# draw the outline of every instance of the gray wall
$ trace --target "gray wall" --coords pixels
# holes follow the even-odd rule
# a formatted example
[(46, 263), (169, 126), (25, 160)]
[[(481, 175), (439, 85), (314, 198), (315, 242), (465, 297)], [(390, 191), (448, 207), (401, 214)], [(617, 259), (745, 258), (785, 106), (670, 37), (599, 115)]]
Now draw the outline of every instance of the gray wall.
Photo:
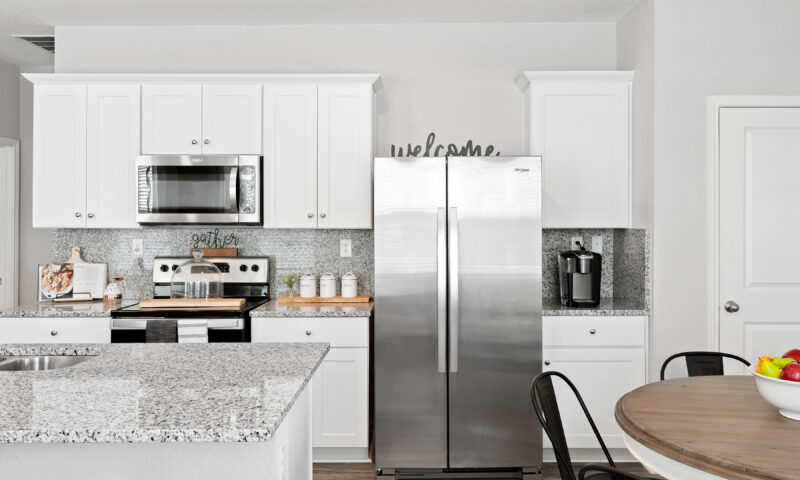
[(751, 0), (657, 0), (655, 6), (655, 101), (654, 306), (656, 315), (653, 331), (653, 368), (657, 368), (667, 355), (679, 350), (703, 349), (707, 347), (708, 295), (707, 246), (708, 241), (706, 108), (708, 95), (800, 95), (800, 64), (798, 60), (800, 3), (795, 0), (773, 0), (766, 2)]
[(0, 60), (0, 136), (15, 139), (19, 139), (19, 97), (20, 93), (19, 80), (19, 66)]

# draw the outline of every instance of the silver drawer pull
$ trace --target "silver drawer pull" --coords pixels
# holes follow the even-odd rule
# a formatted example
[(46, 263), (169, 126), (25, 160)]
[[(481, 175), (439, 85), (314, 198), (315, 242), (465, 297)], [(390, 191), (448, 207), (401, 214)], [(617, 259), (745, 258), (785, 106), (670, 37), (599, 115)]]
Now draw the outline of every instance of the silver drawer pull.
[(306, 330), (305, 334), (308, 336), (311, 336), (312, 335), (312, 331), (310, 330)]
[(56, 336), (58, 335), (58, 331), (54, 330), (53, 330), (50, 332), (51, 336)]
[(545, 360), (544, 363), (547, 367), (548, 366), (551, 364), (550, 360)]
[(596, 334), (596, 329), (592, 328), (593, 329), (590, 329), (589, 333), (593, 335)]

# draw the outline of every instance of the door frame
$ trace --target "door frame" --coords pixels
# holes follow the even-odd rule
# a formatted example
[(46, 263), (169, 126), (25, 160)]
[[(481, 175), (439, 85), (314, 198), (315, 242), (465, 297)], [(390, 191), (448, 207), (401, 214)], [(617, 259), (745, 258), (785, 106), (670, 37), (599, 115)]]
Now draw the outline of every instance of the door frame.
[(707, 269), (708, 273), (708, 303), (707, 348), (712, 351), (718, 351), (720, 347), (720, 313), (719, 308), (721, 304), (719, 286), (720, 265), (719, 250), (719, 184), (720, 162), (719, 151), (720, 129), (720, 109), (725, 108), (800, 108), (800, 96), (762, 96), (747, 95), (743, 96), (707, 96), (707, 185), (708, 219)]
[[(11, 306), (16, 305), (18, 301), (19, 267), (19, 206), (20, 202), (19, 195), (19, 140), (4, 137), (0, 137), (0, 149), (4, 150), (9, 149), (13, 149), (13, 159), (10, 165), (0, 165), (0, 171), (5, 174), (10, 172), (7, 178), (13, 183), (9, 191), (3, 194), (11, 194), (11, 207), (13, 211), (13, 215), (9, 217), (11, 219), (11, 229), (6, 225), (1, 225), (4, 236), (11, 232), (13, 249), (11, 263), (11, 277), (5, 280), (8, 282), (6, 290), (9, 294), (5, 300), (10, 302)], [(6, 252), (0, 252), (0, 255), (6, 255)]]

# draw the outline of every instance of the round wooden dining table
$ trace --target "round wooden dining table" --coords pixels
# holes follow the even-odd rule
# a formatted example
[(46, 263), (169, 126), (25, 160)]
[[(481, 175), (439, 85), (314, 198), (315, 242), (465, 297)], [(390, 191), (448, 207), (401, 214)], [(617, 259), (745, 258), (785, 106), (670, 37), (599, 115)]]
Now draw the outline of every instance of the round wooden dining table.
[(676, 379), (648, 384), (626, 394), (617, 402), (615, 416), (623, 431), (625, 443), (629, 450), (647, 469), (668, 479), (685, 480), (728, 479), (742, 480), (765, 479), (800, 480), (800, 422), (782, 416), (758, 394), (753, 376), (708, 376)]

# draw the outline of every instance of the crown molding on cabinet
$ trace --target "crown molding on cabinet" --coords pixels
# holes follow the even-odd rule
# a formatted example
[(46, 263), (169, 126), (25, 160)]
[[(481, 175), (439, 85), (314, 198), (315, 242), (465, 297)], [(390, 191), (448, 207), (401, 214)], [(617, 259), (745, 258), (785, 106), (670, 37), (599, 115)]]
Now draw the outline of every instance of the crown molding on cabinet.
[(557, 81), (580, 80), (611, 81), (632, 81), (634, 76), (635, 71), (525, 71), (518, 76), (515, 82), (518, 87), (521, 91), (525, 91), (529, 84), (534, 81)]
[(232, 84), (263, 83), (283, 84), (306, 83), (329, 84), (371, 84), (375, 93), (382, 88), (381, 74), (375, 74), (134, 74), (95, 74), (73, 73), (22, 73), (23, 77), (34, 84), (55, 83), (61, 84), (76, 83), (86, 84), (91, 83), (216, 83)]

